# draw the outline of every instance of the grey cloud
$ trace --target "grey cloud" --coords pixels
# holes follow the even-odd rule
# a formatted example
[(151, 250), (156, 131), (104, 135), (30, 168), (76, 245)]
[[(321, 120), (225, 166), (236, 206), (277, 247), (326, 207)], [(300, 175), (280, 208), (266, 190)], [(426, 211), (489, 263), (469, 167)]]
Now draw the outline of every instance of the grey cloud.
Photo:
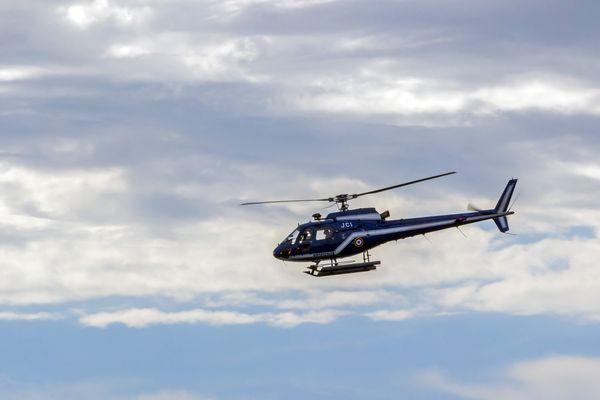
[[(594, 70), (581, 64), (594, 62), (589, 56), (596, 23), (588, 20), (596, 5), (590, 1), (579, 7), (569, 7), (557, 2), (490, 2), (475, 6), (462, 1), (444, 2), (382, 2), (370, 3), (347, 1), (327, 3), (300, 9), (287, 9), (260, 3), (243, 8), (239, 15), (226, 21), (210, 18), (212, 9), (220, 6), (203, 3), (148, 4), (154, 9), (153, 17), (140, 26), (125, 27), (103, 23), (82, 31), (70, 25), (59, 11), (73, 1), (51, 8), (35, 2), (36, 9), (22, 7), (21, 11), (8, 10), (14, 14), (7, 22), (11, 34), (20, 38), (12, 41), (19, 53), (11, 62), (25, 63), (32, 62), (50, 66), (69, 66), (76, 62), (80, 68), (92, 71), (100, 66), (106, 71), (120, 64), (102, 57), (114, 42), (126, 43), (139, 38), (156, 39), (158, 34), (178, 31), (189, 35), (193, 44), (202, 44), (207, 32), (228, 37), (247, 36), (259, 39), (264, 36), (282, 39), (282, 45), (259, 43), (260, 55), (247, 66), (267, 74), (285, 74), (286, 70), (304, 70), (311, 68), (336, 70), (361, 67), (366, 61), (396, 60), (395, 70), (405, 74), (417, 69), (431, 76), (452, 77), (467, 85), (481, 80), (492, 81), (501, 76), (526, 72), (545, 71), (564, 72), (569, 69), (579, 76), (585, 75), (595, 79)], [(348, 39), (375, 38), (374, 45), (389, 42), (392, 48), (382, 53), (358, 49), (341, 54), (330, 46), (339, 38)], [(170, 71), (175, 79), (178, 71), (169, 60), (169, 54), (159, 55), (151, 60)], [(141, 76), (151, 67), (147, 64), (131, 62), (129, 74)], [(403, 47), (402, 42), (416, 37), (418, 43), (423, 36), (426, 45)], [(432, 36), (452, 39), (426, 43)], [(554, 21), (575, 21), (579, 22), (558, 24)], [(288, 62), (282, 64), (282, 53)], [(127, 5), (136, 3), (118, 2)]]

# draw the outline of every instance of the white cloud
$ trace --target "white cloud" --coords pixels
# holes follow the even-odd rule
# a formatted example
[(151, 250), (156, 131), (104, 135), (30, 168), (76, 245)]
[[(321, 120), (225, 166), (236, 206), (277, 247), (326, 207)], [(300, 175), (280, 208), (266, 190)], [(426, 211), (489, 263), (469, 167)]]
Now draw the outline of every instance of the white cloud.
[(0, 320), (17, 321), (27, 321), (48, 320), (52, 320), (61, 319), (62, 315), (58, 313), (39, 312), (35, 313), (21, 313), (8, 311), (0, 312)]
[(213, 34), (207, 34), (201, 37), (184, 33), (167, 32), (154, 35), (150, 38), (144, 37), (126, 42), (117, 42), (110, 44), (104, 55), (109, 59), (114, 59), (121, 62), (135, 60), (137, 69), (132, 70), (126, 65), (115, 64), (110, 67), (124, 73), (125, 78), (150, 80), (191, 82), (198, 81), (256, 81), (260, 79), (260, 73), (250, 67), (252, 62), (259, 57), (261, 47), (269, 40), (265, 37), (257, 36), (233, 36)]
[(317, 310), (331, 308), (365, 307), (377, 304), (392, 304), (396, 305), (406, 303), (405, 297), (392, 291), (380, 290), (337, 290), (333, 289), (319, 290), (308, 287), (294, 294), (289, 293), (288, 297), (270, 296), (266, 293), (242, 292), (224, 293), (210, 298), (205, 304), (210, 307), (232, 307), (265, 306), (285, 310), (293, 310), (300, 309)]
[[(91, 211), (89, 200), (105, 197), (107, 201), (109, 196), (123, 192), (126, 188), (122, 170), (115, 168), (84, 170), (54, 171), (45, 171), (26, 167), (13, 163), (0, 161), (0, 187), (4, 187), (4, 196), (0, 201), (0, 210), (4, 209), (4, 224), (14, 216), (33, 215), (59, 219), (72, 219), (79, 212)], [(54, 144), (57, 151), (61, 153), (73, 151), (73, 145), (75, 150), (80, 151), (81, 147), (76, 143), (59, 141)], [(103, 203), (106, 208), (110, 203)]]
[(488, 382), (469, 383), (459, 382), (439, 372), (432, 371), (421, 375), (418, 379), (422, 385), (438, 391), (448, 393), (463, 399), (492, 400), (539, 400), (597, 399), (600, 394), (600, 359), (574, 356), (551, 356), (549, 357), (520, 362), (509, 366), (505, 372), (494, 381)]
[(228, 311), (211, 311), (200, 309), (184, 311), (167, 312), (148, 308), (146, 309), (133, 309), (84, 315), (80, 317), (80, 323), (86, 326), (99, 327), (105, 327), (116, 323), (120, 323), (132, 327), (140, 328), (157, 324), (203, 323), (216, 326), (229, 325), (239, 325), (261, 323), (266, 323), (273, 326), (288, 328), (307, 323), (326, 324), (334, 321), (341, 313), (330, 311), (314, 311), (298, 314), (289, 312), (279, 313), (262, 313), (252, 314)]
[[(272, 263), (271, 248), (283, 233), (272, 222), (247, 220), (242, 226), (238, 215), (215, 215), (207, 219), (191, 216), (169, 227), (154, 227), (146, 218), (154, 218), (152, 214), (139, 213), (134, 204), (137, 196), (160, 193), (168, 186), (167, 194), (173, 190), (172, 180), (153, 180), (151, 186), (130, 188), (130, 175), (117, 168), (46, 171), (5, 162), (0, 167), (0, 183), (4, 195), (0, 202), (0, 232), (10, 237), (0, 248), (0, 302), (14, 304), (46, 303), (116, 295), (137, 296), (160, 294), (175, 298), (190, 298), (202, 291), (211, 292), (260, 289), (264, 288), (301, 287), (307, 284), (307, 280), (288, 280), (293, 271)], [(184, 193), (194, 201), (201, 201), (207, 197), (218, 196), (218, 186), (209, 193), (192, 191)], [(256, 232), (261, 232), (261, 240), (257, 241)], [(231, 255), (232, 242), (237, 250)]]
[(335, 113), (348, 113), (369, 116), (395, 115), (402, 116), (434, 114), (476, 116), (492, 113), (539, 111), (563, 114), (583, 114), (600, 115), (600, 89), (584, 83), (570, 83), (562, 82), (558, 79), (536, 78), (520, 79), (512, 83), (477, 88), (463, 87), (457, 82), (442, 82), (420, 77), (402, 78), (378, 73), (374, 70), (362, 74), (360, 79), (348, 77), (323, 80), (309, 91), (297, 98), (296, 105), (302, 110), (323, 111)]
[(511, 246), (496, 253), (494, 258), (488, 261), (489, 271), (496, 277), (487, 282), (470, 283), (447, 289), (432, 289), (431, 297), (437, 299), (442, 307), (449, 309), (471, 309), (479, 311), (490, 311), (520, 314), (533, 314), (546, 313), (594, 318), (600, 314), (598, 289), (600, 285), (600, 274), (596, 269), (597, 238), (584, 239), (578, 238), (569, 240), (548, 239), (532, 244)]
[(136, 45), (118, 44), (114, 44), (108, 49), (107, 54), (112, 57), (117, 58), (137, 58), (146, 55), (151, 54), (150, 50), (142, 46)]
[(163, 391), (156, 393), (148, 394), (144, 394), (135, 396), (130, 400), (208, 400), (213, 398), (211, 397), (203, 396), (186, 391), (180, 390), (173, 390), (171, 391)]
[[(112, 380), (102, 380), (60, 381), (55, 380), (42, 382), (36, 381), (19, 381), (7, 376), (0, 376), (0, 397), (4, 400), (20, 400), (24, 399), (33, 400), (78, 399), (101, 400), (105, 399), (124, 400), (209, 400), (215, 397), (208, 396), (187, 390), (170, 388), (161, 390), (151, 391), (143, 388), (148, 386), (139, 380), (132, 380), (125, 377)], [(140, 387), (134, 391), (131, 387)]]
[(571, 171), (576, 175), (584, 177), (595, 180), (600, 180), (600, 165), (596, 164), (564, 163), (562, 164), (567, 170)]
[(418, 313), (414, 310), (379, 310), (369, 313), (367, 313), (366, 316), (371, 319), (377, 321), (400, 321), (414, 317)]
[(301, 8), (310, 7), (323, 4), (332, 3), (340, 0), (276, 0), (272, 2), (275, 6), (287, 8)]
[(96, 23), (106, 20), (113, 20), (119, 24), (124, 25), (138, 24), (144, 21), (151, 13), (151, 9), (147, 7), (133, 7), (119, 6), (116, 1), (102, 0), (95, 0), (82, 3), (74, 4), (67, 7), (64, 10), (65, 15), (68, 20), (80, 28), (85, 29)]
[(6, 82), (22, 80), (31, 78), (36, 77), (41, 75), (45, 72), (42, 68), (35, 66), (0, 66), (0, 82)]
[(366, 290), (348, 290), (346, 291), (334, 290), (332, 291), (308, 291), (305, 297), (295, 300), (282, 300), (275, 303), (276, 307), (284, 309), (318, 309), (336, 307), (355, 307), (366, 306), (381, 303), (400, 303), (406, 301), (401, 295), (383, 290), (368, 291)]
[(479, 101), (484, 104), (480, 111), (485, 112), (487, 107), (492, 112), (497, 111), (501, 112), (516, 111), (537, 110), (562, 114), (585, 114), (600, 115), (600, 89), (583, 83), (569, 84), (556, 79), (539, 79), (533, 78), (527, 80), (508, 85), (488, 88), (482, 88), (476, 91), (473, 97), (475, 101)]
[(249, 7), (259, 5), (277, 8), (275, 9), (288, 10), (301, 9), (334, 2), (339, 0), (223, 0), (213, 3), (214, 10), (220, 18), (230, 18), (236, 16)]

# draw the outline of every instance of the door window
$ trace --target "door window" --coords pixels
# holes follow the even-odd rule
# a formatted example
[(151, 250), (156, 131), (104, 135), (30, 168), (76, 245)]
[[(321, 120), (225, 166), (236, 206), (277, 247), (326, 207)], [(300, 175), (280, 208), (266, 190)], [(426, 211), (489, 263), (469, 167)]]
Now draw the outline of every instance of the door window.
[(315, 240), (324, 240), (329, 239), (333, 237), (333, 230), (329, 227), (324, 227), (316, 230), (316, 236)]
[(307, 228), (299, 235), (297, 244), (309, 242), (313, 239), (313, 231), (311, 228)]

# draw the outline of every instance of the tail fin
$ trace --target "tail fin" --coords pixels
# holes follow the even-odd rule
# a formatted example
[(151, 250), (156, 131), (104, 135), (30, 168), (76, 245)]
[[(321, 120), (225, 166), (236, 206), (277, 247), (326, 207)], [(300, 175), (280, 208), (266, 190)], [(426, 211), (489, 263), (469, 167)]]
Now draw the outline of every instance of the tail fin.
[[(508, 183), (497, 204), (495, 208), (495, 213), (500, 213), (507, 212), (513, 193), (517, 183), (517, 179), (512, 178)], [(494, 219), (494, 220), (499, 230), (503, 233), (508, 232), (509, 228), (508, 222), (506, 216), (502, 216)]]

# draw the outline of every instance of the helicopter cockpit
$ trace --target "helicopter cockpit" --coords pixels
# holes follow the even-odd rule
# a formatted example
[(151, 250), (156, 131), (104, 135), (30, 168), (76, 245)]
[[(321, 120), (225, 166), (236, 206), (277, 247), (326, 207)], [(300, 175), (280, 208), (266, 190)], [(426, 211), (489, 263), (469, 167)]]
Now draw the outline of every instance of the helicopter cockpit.
[(274, 256), (278, 258), (286, 258), (294, 254), (307, 254), (313, 245), (320, 247), (327, 244), (334, 236), (334, 230), (332, 226), (320, 224), (309, 223), (300, 226), (290, 233), (277, 247), (274, 252)]
[(307, 227), (300, 227), (296, 229), (285, 238), (286, 239), (279, 244), (300, 244), (314, 240), (322, 240), (329, 239), (333, 237), (334, 231), (331, 226), (320, 226), (316, 227), (312, 226)]

